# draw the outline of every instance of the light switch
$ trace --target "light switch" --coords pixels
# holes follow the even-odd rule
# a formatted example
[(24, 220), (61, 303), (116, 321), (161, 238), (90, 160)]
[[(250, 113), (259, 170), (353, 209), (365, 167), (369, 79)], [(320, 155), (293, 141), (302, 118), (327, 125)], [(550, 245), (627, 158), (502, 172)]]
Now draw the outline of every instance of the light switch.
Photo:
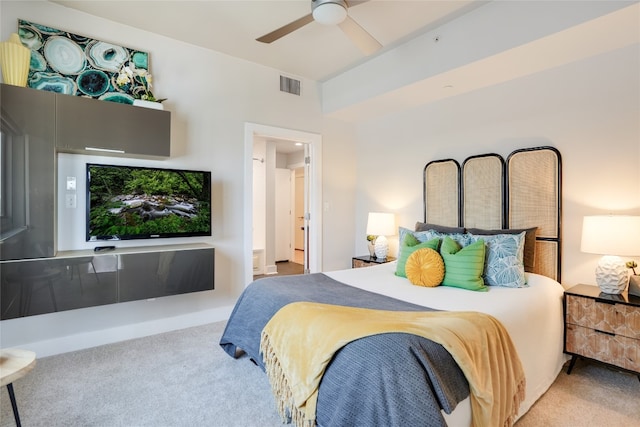
[(66, 182), (66, 190), (76, 191), (76, 177), (67, 177)]

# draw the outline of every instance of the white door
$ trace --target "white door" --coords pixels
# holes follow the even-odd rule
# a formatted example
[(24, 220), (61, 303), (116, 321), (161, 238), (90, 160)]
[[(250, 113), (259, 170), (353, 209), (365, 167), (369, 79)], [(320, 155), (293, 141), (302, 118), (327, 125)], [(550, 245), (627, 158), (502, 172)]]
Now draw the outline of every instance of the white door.
[(292, 214), (291, 191), (291, 173), (289, 169), (283, 169), (277, 168), (275, 175), (275, 261), (289, 261), (291, 252), (291, 234)]
[(304, 174), (304, 168), (297, 168), (295, 174), (295, 225), (294, 229), (295, 241), (295, 250), (305, 251), (304, 234), (305, 227), (304, 220), (305, 211), (304, 208), (304, 193), (305, 189), (304, 182), (305, 177)]

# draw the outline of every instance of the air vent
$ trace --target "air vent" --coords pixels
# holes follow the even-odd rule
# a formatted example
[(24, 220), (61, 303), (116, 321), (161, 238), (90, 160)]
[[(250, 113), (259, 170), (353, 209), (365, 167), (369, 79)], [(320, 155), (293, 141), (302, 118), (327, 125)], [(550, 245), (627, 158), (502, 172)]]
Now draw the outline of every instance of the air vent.
[(300, 96), (301, 90), (301, 82), (295, 79), (287, 77), (280, 75), (280, 91)]

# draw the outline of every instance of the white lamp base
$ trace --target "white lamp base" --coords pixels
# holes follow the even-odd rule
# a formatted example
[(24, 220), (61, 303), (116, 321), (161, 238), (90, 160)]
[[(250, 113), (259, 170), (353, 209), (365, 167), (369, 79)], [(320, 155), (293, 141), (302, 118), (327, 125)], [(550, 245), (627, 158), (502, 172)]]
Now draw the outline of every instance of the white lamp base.
[(621, 294), (626, 288), (629, 280), (628, 276), (629, 272), (621, 258), (617, 256), (603, 256), (600, 261), (596, 269), (596, 282), (603, 293), (612, 294)]
[(383, 235), (379, 235), (376, 239), (374, 244), (375, 254), (376, 258), (381, 259), (386, 259), (388, 253), (388, 249), (389, 247), (387, 238)]

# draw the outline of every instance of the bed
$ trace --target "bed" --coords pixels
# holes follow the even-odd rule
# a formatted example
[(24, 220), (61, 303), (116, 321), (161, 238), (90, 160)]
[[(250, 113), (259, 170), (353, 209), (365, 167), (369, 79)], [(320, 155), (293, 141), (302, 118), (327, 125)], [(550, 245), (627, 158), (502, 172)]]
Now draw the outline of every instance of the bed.
[[(560, 156), (554, 148), (537, 147), (513, 152), (506, 162), (496, 154), (469, 157), (461, 168), (456, 161), (448, 159), (428, 163), (424, 171), (424, 219), (413, 229), (400, 228), (400, 240), (409, 233), (423, 243), (436, 236), (442, 239), (461, 235), (489, 241), (496, 235), (518, 235), (521, 240), (520, 259), (526, 284), (521, 287), (488, 286), (485, 293), (454, 286), (418, 287), (405, 277), (398, 276), (398, 263), (405, 259), (372, 267), (296, 276), (275, 277), (258, 280), (247, 287), (237, 302), (220, 341), (222, 347), (232, 358), (244, 353), (261, 368), (265, 369), (260, 343), (263, 329), (283, 308), (299, 301), (389, 311), (416, 312), (474, 312), (485, 313), (498, 320), (507, 332), (519, 357), (526, 381), (524, 398), (509, 424), (521, 417), (551, 385), (564, 364), (562, 309), (563, 288), (560, 284)], [(363, 425), (394, 425), (465, 426), (474, 425), (470, 387), (459, 365), (441, 344), (422, 336), (401, 332), (389, 332), (364, 336), (347, 343), (335, 352), (324, 369), (317, 391), (314, 422), (320, 426)], [(527, 239), (529, 259), (525, 259), (524, 242), (526, 228), (535, 230)], [(290, 410), (280, 407), (281, 415), (290, 416)]]

